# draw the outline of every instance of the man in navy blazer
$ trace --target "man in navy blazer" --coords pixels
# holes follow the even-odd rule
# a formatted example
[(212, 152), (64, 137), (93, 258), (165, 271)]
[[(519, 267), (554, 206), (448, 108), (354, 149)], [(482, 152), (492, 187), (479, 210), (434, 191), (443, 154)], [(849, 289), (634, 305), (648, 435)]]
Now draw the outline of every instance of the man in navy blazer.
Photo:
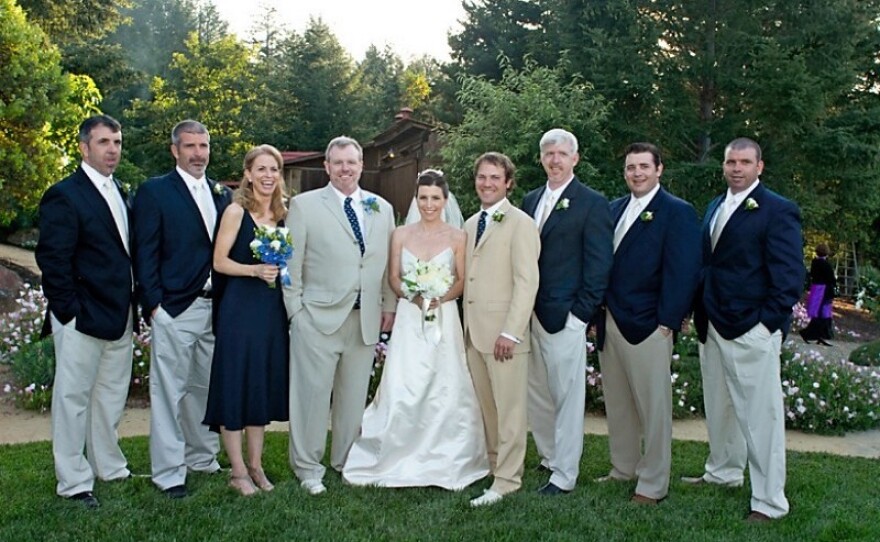
[(42, 272), (42, 287), (49, 304), (43, 333), (53, 333), (56, 361), (51, 412), (52, 416), (53, 450), (58, 495), (80, 502), (88, 508), (98, 508), (99, 502), (92, 492), (95, 478), (106, 480), (126, 479), (130, 476), (126, 459), (118, 444), (117, 428), (122, 416), (131, 376), (134, 296), (129, 237), (128, 196), (113, 175), (121, 157), (122, 137), (120, 124), (108, 115), (87, 118), (79, 127), (79, 141), (82, 163), (73, 174), (49, 188), (40, 202), (40, 237), (36, 249), (36, 259)]
[(539, 285), (531, 325), (532, 358), (529, 365), (528, 419), (541, 459), (541, 467), (551, 472), (550, 480), (538, 490), (542, 495), (557, 495), (571, 491), (576, 485), (582, 451), (585, 395), (586, 328), (603, 299), (612, 262), (612, 224), (607, 201), (604, 196), (582, 184), (573, 173), (579, 158), (577, 140), (573, 134), (561, 129), (551, 129), (543, 135), (539, 144), (542, 164), (548, 177), (546, 185), (532, 191), (524, 198), (522, 209), (534, 219), (540, 230)]
[(656, 504), (667, 496), (671, 469), (672, 403), (670, 368), (673, 346), (673, 334), (690, 311), (700, 265), (699, 223), (693, 206), (667, 192), (660, 184), (663, 167), (659, 149), (651, 143), (634, 143), (626, 148), (624, 176), (631, 193), (612, 202), (611, 213), (616, 225), (614, 240), (614, 260), (602, 314), (597, 317), (597, 339), (606, 409), (612, 470), (599, 481), (638, 479), (632, 501), (641, 504)]
[(763, 167), (760, 146), (753, 140), (738, 137), (726, 146), (723, 169), (729, 190), (710, 203), (703, 221), (702, 244), (703, 262), (694, 318), (701, 343), (700, 354), (710, 451), (703, 476), (683, 479), (687, 483), (739, 486), (743, 484), (743, 472), (748, 460), (752, 497), (748, 521), (764, 521), (787, 515), (789, 505), (784, 493), (786, 470), (783, 395), (780, 379), (780, 355), (781, 343), (790, 326), (793, 305), (799, 300), (805, 278), (800, 212), (794, 203), (767, 189), (758, 179)]
[(214, 343), (211, 325), (213, 236), (219, 217), (231, 200), (231, 190), (207, 178), (205, 172), (210, 157), (210, 138), (207, 128), (197, 121), (185, 120), (173, 127), (171, 151), (176, 160), (176, 168), (166, 175), (148, 180), (138, 189), (134, 204), (134, 227), (136, 271), (145, 318), (152, 320), (152, 337), (150, 383), (151, 413), (150, 448), (153, 482), (171, 498), (181, 498), (187, 495), (185, 483), (187, 471), (215, 473), (220, 469), (216, 456), (219, 450), (218, 436), (203, 425)]

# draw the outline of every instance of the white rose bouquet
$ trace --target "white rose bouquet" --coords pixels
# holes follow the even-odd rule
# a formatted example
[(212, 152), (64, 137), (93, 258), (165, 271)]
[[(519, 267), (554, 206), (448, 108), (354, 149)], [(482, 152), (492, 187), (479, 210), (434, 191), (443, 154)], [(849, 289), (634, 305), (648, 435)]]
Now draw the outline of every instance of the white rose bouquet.
[(407, 299), (411, 300), (420, 295), (423, 300), (423, 319), (428, 322), (433, 321), (436, 317), (433, 310), (428, 310), (431, 299), (440, 298), (448, 292), (454, 282), (454, 278), (450, 270), (447, 266), (429, 262), (416, 261), (405, 265), (401, 287)]
[[(254, 228), (254, 240), (249, 244), (254, 258), (264, 263), (279, 266), (282, 285), (290, 286), (291, 281), (287, 266), (287, 261), (293, 253), (292, 239), (288, 227), (275, 227), (264, 225), (259, 225)], [(275, 288), (275, 283), (269, 285), (270, 288)]]

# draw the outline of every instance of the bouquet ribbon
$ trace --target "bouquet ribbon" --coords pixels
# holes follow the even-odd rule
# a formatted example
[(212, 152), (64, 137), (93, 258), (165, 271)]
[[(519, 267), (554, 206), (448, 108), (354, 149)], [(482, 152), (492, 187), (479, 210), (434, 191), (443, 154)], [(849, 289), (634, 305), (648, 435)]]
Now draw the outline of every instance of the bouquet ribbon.
[(280, 264), (280, 270), (281, 284), (284, 286), (291, 286), (292, 284), (287, 264), (285, 263)]
[[(435, 346), (438, 345), (442, 336), (441, 327), (441, 315), (440, 306), (429, 314), (431, 299), (422, 298), (421, 310), (422, 332), (427, 341)], [(428, 317), (433, 316), (436, 318), (429, 322)]]

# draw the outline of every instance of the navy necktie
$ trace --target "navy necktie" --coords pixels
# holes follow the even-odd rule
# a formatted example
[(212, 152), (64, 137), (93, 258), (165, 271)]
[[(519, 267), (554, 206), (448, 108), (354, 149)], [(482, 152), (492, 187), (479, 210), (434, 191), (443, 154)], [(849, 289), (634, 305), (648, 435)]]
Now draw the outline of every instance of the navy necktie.
[(361, 256), (363, 256), (365, 251), (365, 245), (357, 217), (351, 205), (352, 200), (351, 196), (344, 199), (344, 211), (349, 222), (360, 249)]
[(485, 231), (486, 227), (486, 221), (487, 213), (485, 210), (480, 213), (480, 217), (478, 222), (475, 242), (475, 246), (478, 244), (481, 238)]

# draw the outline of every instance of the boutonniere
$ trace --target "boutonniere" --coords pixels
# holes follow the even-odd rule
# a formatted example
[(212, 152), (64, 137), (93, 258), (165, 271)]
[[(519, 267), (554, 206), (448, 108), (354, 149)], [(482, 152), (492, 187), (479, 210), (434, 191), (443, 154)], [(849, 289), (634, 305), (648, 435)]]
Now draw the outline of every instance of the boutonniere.
[(375, 213), (379, 213), (380, 211), (379, 205), (376, 197), (371, 196), (362, 200), (361, 203), (363, 207), (364, 212), (368, 215)]
[(644, 211), (640, 216), (640, 220), (643, 222), (649, 222), (653, 220), (654, 218), (654, 213), (650, 211)]
[(497, 223), (501, 223), (505, 216), (505, 213), (499, 210), (496, 210), (491, 216), (492, 220)]
[(562, 198), (556, 205), (554, 210), (558, 210), (563, 211), (568, 209), (570, 204), (570, 202), (569, 198)]
[(120, 182), (120, 187), (125, 194), (129, 194), (131, 192), (132, 188), (131, 184), (126, 182)]
[(752, 211), (759, 208), (759, 206), (758, 202), (754, 199), (750, 197), (746, 199), (745, 204), (745, 209), (749, 211)]
[(225, 192), (225, 186), (220, 183), (215, 183), (212, 190), (215, 195), (222, 196)]

